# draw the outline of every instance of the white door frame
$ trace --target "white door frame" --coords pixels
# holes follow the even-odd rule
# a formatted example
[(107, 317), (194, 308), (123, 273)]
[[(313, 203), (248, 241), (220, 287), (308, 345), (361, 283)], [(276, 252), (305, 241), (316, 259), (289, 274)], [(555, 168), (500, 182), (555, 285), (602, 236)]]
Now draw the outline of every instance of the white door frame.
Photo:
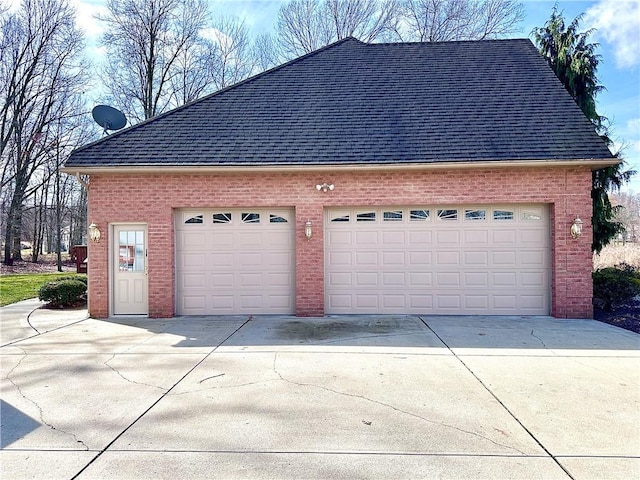
[[(147, 223), (131, 223), (127, 222), (110, 224), (110, 239), (109, 258), (108, 262), (109, 268), (109, 302), (111, 315), (140, 315), (144, 316), (148, 315), (148, 231)], [(130, 271), (123, 271), (124, 274), (132, 276), (138, 288), (139, 297), (134, 308), (129, 311), (123, 311), (117, 301), (118, 297), (118, 284), (123, 284), (119, 264), (120, 258), (119, 253), (120, 246), (119, 237), (120, 231), (133, 230), (141, 231), (143, 236), (143, 250), (141, 259), (139, 252), (137, 258), (135, 258), (135, 251), (131, 257)], [(138, 267), (134, 267), (135, 262), (141, 261)], [(140, 270), (133, 270), (135, 268)]]

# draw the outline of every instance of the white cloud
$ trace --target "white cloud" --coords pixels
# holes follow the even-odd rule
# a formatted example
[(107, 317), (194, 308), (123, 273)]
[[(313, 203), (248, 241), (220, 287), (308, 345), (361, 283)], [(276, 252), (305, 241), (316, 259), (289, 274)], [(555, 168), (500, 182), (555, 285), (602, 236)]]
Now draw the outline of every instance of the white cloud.
[(596, 37), (600, 37), (612, 46), (616, 61), (616, 65), (620, 68), (634, 67), (640, 64), (640, 0), (601, 0), (586, 11), (584, 22), (585, 26), (593, 27), (597, 29)]
[[(640, 172), (640, 118), (629, 118), (621, 128), (622, 138), (615, 142), (615, 151), (622, 147), (622, 156), (626, 163), (626, 169), (631, 169)], [(623, 190), (628, 191), (633, 191), (640, 194), (640, 174), (636, 174), (628, 184), (624, 186)]]
[(201, 30), (200, 33), (205, 39), (208, 39), (220, 45), (224, 45), (226, 46), (231, 44), (233, 40), (232, 38), (216, 28), (208, 27)]
[(77, 26), (85, 32), (87, 41), (89, 44), (97, 42), (104, 31), (102, 23), (94, 17), (98, 14), (106, 15), (107, 11), (106, 7), (104, 5), (104, 0), (71, 0), (71, 5), (76, 9), (76, 14)]
[(626, 123), (625, 136), (628, 142), (628, 151), (626, 152), (630, 158), (634, 158), (635, 160), (640, 162), (640, 118), (629, 119)]

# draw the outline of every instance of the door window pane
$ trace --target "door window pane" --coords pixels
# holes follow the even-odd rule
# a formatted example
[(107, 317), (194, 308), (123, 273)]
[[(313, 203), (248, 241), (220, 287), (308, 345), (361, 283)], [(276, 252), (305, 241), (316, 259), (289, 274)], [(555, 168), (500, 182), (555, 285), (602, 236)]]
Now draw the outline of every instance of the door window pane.
[(139, 272), (144, 271), (145, 267), (144, 230), (132, 230), (128, 231), (119, 231), (118, 257), (119, 261), (119, 271), (124, 272)]

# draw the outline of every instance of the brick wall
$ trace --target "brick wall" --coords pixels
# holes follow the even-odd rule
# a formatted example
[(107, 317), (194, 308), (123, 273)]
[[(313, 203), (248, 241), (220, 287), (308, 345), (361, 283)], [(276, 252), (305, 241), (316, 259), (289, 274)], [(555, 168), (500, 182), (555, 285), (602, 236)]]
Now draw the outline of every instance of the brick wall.
[[(101, 243), (89, 245), (89, 310), (93, 317), (109, 316), (109, 277), (108, 270), (109, 224), (135, 222), (148, 224), (149, 246), (149, 317), (171, 317), (175, 310), (175, 276), (173, 211), (177, 208), (194, 207), (294, 207), (296, 212), (296, 314), (301, 316), (322, 315), (324, 300), (323, 210), (332, 206), (388, 206), (410, 204), (443, 204), (543, 203), (550, 204), (552, 248), (552, 315), (559, 317), (592, 318), (591, 244), (591, 171), (585, 167), (541, 167), (535, 168), (463, 169), (436, 170), (308, 172), (290, 173), (153, 174), (93, 174), (90, 180), (88, 221), (97, 223), (103, 234)], [(576, 213), (584, 222), (584, 235), (578, 241), (570, 237), (569, 228)], [(336, 189), (330, 193), (317, 192), (315, 185), (324, 182), (334, 183)], [(310, 219), (315, 227), (313, 237), (308, 241), (304, 236), (304, 223)]]

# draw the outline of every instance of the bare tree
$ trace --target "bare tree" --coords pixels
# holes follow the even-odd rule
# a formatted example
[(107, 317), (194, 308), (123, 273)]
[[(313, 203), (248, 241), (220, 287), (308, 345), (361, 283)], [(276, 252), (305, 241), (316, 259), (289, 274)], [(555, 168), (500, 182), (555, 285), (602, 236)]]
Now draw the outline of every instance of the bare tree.
[[(105, 68), (105, 84), (116, 104), (123, 108), (129, 117), (139, 121), (150, 118), (173, 107), (179, 98), (171, 90), (172, 84), (180, 74), (190, 70), (188, 63), (199, 55), (189, 56), (199, 41), (200, 30), (205, 26), (208, 16), (207, 4), (202, 0), (107, 0), (108, 14), (97, 17), (107, 25), (102, 42), (107, 48), (107, 64)], [(189, 91), (180, 98), (191, 98), (193, 92)]]
[(255, 73), (264, 71), (272, 68), (282, 63), (283, 57), (279, 47), (279, 45), (274, 36), (268, 33), (259, 34), (254, 40), (253, 45), (253, 56), (255, 64)]
[(254, 51), (248, 29), (243, 21), (236, 17), (222, 16), (213, 23), (213, 28), (208, 30), (208, 34), (213, 45), (214, 51), (214, 64), (213, 79), (216, 89), (224, 88), (246, 78), (252, 74), (256, 63), (254, 55)]
[(402, 0), (400, 11), (402, 20), (397, 25), (396, 34), (401, 41), (416, 41), (427, 42), (465, 40), (478, 40), (502, 37), (517, 32), (520, 24), (524, 17), (524, 12), (522, 4), (515, 0)]
[[(57, 127), (62, 121), (68, 126), (79, 119), (82, 112), (81, 94), (86, 82), (87, 67), (82, 61), (83, 40), (82, 33), (75, 27), (75, 13), (66, 0), (24, 0), (15, 12), (3, 12), (0, 21), (0, 30), (2, 51), (0, 55), (0, 93), (2, 100), (0, 107), (0, 156), (2, 163), (2, 189), (8, 191), (4, 237), (5, 241), (4, 263), (11, 264), (14, 259), (21, 259), (22, 216), (24, 203), (37, 188), (33, 183), (34, 174), (51, 160), (51, 145), (62, 140), (60, 131)], [(64, 133), (65, 138), (69, 135), (68, 128)]]
[(291, 0), (279, 9), (277, 24), (277, 38), (285, 59), (308, 53), (337, 40), (351, 36), (366, 42), (397, 40), (404, 41), (431, 41), (476, 40), (505, 36), (518, 31), (524, 15), (523, 6), (516, 0)]
[(281, 7), (278, 13), (277, 22), (278, 41), (281, 46), (283, 54), (288, 58), (293, 58), (310, 52), (330, 43), (332, 39), (331, 27), (319, 1), (315, 0), (292, 0)]
[(398, 11), (398, 4), (396, 0), (325, 0), (325, 9), (331, 21), (331, 26), (336, 40), (352, 36), (366, 42), (372, 42), (384, 38), (390, 31), (395, 22)]
[(398, 7), (397, 0), (291, 0), (280, 8), (278, 13), (277, 28), (278, 39), (284, 55), (288, 58), (295, 57), (313, 51), (334, 41), (351, 36), (356, 37), (366, 42), (370, 42), (382, 39), (395, 29)]
[(215, 45), (209, 40), (205, 38), (199, 38), (186, 45), (184, 49), (177, 55), (175, 63), (175, 73), (169, 77), (169, 85), (166, 93), (174, 98), (169, 103), (176, 106), (188, 103), (210, 92), (213, 81), (213, 72), (215, 64)]
[(611, 196), (610, 201), (615, 211), (615, 221), (622, 223), (624, 233), (619, 234), (623, 241), (637, 242), (640, 241), (640, 193), (628, 192), (619, 192)]

